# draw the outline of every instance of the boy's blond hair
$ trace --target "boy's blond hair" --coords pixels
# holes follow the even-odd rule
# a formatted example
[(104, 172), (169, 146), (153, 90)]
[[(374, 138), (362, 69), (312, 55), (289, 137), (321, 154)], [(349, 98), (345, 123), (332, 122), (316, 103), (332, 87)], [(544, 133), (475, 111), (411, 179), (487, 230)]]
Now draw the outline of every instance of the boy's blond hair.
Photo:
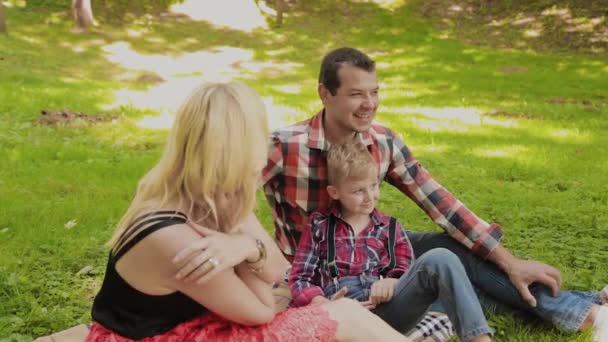
[(361, 180), (371, 176), (378, 177), (378, 171), (377, 164), (368, 150), (360, 141), (351, 141), (346, 143), (337, 145), (332, 145), (329, 150), (327, 156), (328, 181), (330, 185), (338, 185), (345, 180)]

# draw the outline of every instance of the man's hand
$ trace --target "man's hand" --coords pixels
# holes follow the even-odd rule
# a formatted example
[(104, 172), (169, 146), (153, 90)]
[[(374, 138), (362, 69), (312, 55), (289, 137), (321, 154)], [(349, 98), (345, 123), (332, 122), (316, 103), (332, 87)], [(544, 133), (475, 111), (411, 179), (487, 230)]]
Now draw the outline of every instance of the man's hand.
[(399, 279), (389, 278), (385, 278), (377, 281), (372, 284), (370, 291), (370, 296), (368, 302), (374, 306), (383, 303), (387, 302), (391, 300), (394, 293), (395, 284)]
[(507, 274), (510, 280), (519, 292), (523, 299), (533, 307), (537, 306), (536, 300), (529, 290), (528, 286), (535, 282), (541, 283), (549, 287), (552, 291), (553, 297), (559, 294), (562, 282), (560, 271), (552, 266), (533, 260), (525, 260), (515, 257), (505, 248), (499, 245), (492, 252), (487, 258), (493, 262)]
[(509, 266), (504, 269), (513, 284), (517, 289), (524, 300), (529, 303), (533, 308), (537, 305), (535, 297), (531, 293), (528, 287), (531, 284), (535, 282), (542, 283), (550, 288), (554, 297), (559, 294), (562, 280), (560, 271), (552, 266), (533, 260), (524, 260), (516, 258), (510, 262)]

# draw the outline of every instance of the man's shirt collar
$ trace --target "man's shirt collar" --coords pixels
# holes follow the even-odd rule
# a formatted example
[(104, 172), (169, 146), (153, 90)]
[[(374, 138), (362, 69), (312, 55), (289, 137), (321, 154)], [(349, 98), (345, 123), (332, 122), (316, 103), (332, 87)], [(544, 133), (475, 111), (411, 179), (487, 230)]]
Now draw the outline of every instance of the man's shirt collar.
[[(327, 139), (325, 134), (324, 127), (323, 123), (325, 114), (325, 109), (323, 109), (311, 118), (308, 129), (308, 136), (307, 147), (313, 149), (317, 149), (327, 151), (331, 145)], [(374, 132), (372, 127), (367, 131), (360, 133), (356, 133), (356, 137), (366, 146), (372, 145), (374, 140), (373, 136)]]

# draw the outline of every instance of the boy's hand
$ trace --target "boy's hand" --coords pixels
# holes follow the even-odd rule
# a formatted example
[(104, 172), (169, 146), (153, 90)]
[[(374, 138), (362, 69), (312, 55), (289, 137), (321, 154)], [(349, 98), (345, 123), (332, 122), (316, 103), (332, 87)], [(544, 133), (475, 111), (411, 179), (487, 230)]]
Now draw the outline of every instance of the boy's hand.
[(316, 296), (311, 300), (311, 304), (313, 304), (329, 302), (330, 300), (325, 297), (321, 296)]
[(332, 301), (334, 301), (343, 297), (347, 294), (348, 290), (347, 287), (343, 287), (331, 297), (331, 299), (321, 296), (317, 296), (312, 299), (311, 303), (315, 304), (316, 303), (322, 303)]
[(383, 303), (387, 302), (391, 300), (394, 293), (395, 284), (397, 283), (398, 279), (392, 278), (385, 278), (377, 281), (372, 284), (370, 291), (370, 296), (368, 302), (374, 306)]

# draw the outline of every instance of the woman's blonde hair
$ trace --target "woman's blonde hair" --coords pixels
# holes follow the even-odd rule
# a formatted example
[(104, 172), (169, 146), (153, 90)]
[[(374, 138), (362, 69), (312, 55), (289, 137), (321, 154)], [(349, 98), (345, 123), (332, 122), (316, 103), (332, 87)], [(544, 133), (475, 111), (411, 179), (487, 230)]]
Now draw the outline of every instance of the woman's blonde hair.
[[(198, 222), (203, 222), (218, 230), (228, 231), (245, 218), (254, 208), (256, 195), (256, 184), (260, 170), (264, 167), (267, 159), (267, 138), (268, 132), (265, 108), (258, 94), (244, 84), (238, 82), (224, 83), (204, 84), (193, 91), (179, 108), (163, 154), (159, 162), (140, 180), (135, 197), (108, 244), (114, 247), (122, 233), (140, 214), (157, 209), (175, 206), (186, 213), (191, 220)], [(218, 205), (218, 198), (226, 194), (231, 200), (230, 207)]]
[(330, 185), (338, 185), (345, 180), (360, 180), (369, 177), (377, 177), (378, 173), (378, 168), (377, 164), (364, 144), (357, 140), (353, 140), (344, 144), (332, 145), (327, 154), (327, 163), (328, 181)]

